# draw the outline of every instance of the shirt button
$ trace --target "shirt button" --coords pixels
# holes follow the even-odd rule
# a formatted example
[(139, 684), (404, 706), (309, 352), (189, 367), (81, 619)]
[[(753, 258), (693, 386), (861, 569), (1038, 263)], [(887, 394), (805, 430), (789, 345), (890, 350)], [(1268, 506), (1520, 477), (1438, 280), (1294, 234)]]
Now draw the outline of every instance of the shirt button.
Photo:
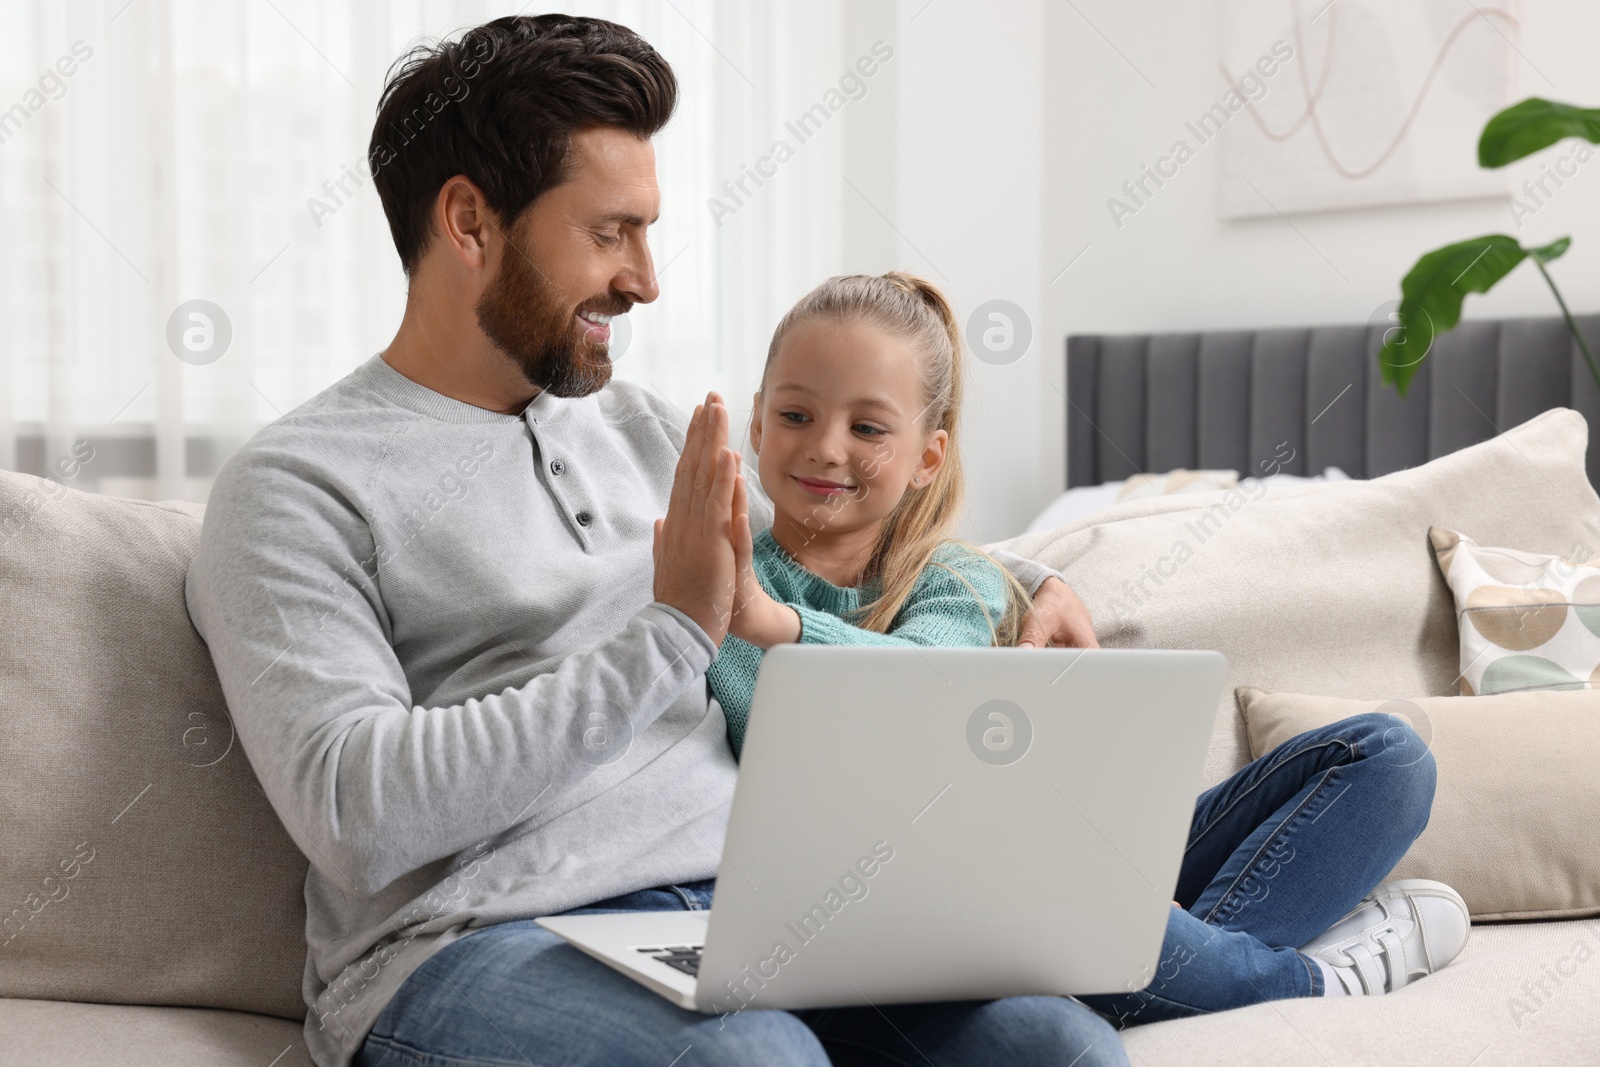
[(558, 476), (562, 475), (565, 469), (565, 465), (563, 461), (558, 459), (550, 461), (550, 469), (552, 474)]
[(579, 511), (575, 517), (577, 522), (580, 526), (586, 527), (590, 525), (592, 518), (591, 514), (586, 511)]

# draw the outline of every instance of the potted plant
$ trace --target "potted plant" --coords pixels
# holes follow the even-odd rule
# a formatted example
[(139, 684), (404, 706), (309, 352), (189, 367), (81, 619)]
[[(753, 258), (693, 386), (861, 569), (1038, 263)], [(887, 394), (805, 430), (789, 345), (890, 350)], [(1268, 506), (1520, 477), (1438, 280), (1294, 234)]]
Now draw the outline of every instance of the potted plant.
[[(1387, 331), (1378, 355), (1383, 383), (1394, 386), (1402, 397), (1436, 336), (1455, 327), (1460, 320), (1463, 302), (1468, 293), (1485, 293), (1526, 259), (1532, 261), (1550, 288), (1573, 337), (1588, 362), (1590, 372), (1600, 386), (1600, 368), (1545, 265), (1567, 252), (1572, 240), (1565, 236), (1540, 247), (1524, 248), (1515, 238), (1502, 234), (1491, 234), (1444, 246), (1422, 256), (1402, 280), (1402, 298), (1397, 314), (1399, 325)], [(1600, 145), (1600, 109), (1587, 109), (1532, 97), (1497, 113), (1485, 126), (1478, 145), (1479, 164), (1486, 168), (1499, 168), (1572, 136)]]

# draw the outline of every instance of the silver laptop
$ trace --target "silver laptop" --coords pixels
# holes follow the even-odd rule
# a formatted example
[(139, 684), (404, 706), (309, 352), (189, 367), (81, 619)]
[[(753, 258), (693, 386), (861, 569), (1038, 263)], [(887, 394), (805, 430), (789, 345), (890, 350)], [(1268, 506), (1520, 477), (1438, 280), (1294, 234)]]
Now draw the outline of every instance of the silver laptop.
[(789, 644), (773, 648), (762, 660), (712, 910), (546, 917), (538, 923), (683, 1008), (708, 1012), (1119, 992), (1143, 989), (1155, 972), (1227, 664), (1215, 651), (845, 647)]

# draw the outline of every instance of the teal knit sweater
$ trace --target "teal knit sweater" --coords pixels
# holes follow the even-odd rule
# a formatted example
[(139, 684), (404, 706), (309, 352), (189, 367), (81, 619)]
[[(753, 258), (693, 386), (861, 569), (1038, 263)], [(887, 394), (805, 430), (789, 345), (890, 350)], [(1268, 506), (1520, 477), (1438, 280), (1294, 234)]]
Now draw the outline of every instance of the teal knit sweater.
[[(886, 634), (851, 625), (843, 619), (862, 606), (861, 589), (836, 586), (801, 566), (780, 546), (768, 528), (753, 538), (753, 567), (764, 589), (776, 600), (795, 608), (801, 619), (800, 643), (837, 645), (924, 646), (989, 646), (994, 642), (990, 621), (998, 625), (1007, 607), (1008, 595), (1004, 572), (989, 559), (951, 541), (936, 550)], [(706, 677), (727, 721), (729, 741), (736, 756), (742, 749), (754, 688), (764, 650), (730, 634), (723, 641)]]

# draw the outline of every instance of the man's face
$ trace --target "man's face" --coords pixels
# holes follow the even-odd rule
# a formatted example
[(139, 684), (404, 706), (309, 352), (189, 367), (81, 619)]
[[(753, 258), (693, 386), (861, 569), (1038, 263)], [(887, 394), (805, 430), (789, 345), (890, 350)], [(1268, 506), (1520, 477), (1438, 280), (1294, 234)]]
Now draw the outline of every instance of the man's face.
[(487, 337), (516, 365), (529, 383), (560, 397), (582, 397), (601, 389), (611, 378), (609, 317), (627, 312), (634, 303), (650, 303), (659, 295), (645, 230), (660, 214), (652, 143), (615, 128), (589, 128), (572, 134), (565, 181), (539, 195), (508, 232), (498, 272), (475, 305), (477, 321)]

